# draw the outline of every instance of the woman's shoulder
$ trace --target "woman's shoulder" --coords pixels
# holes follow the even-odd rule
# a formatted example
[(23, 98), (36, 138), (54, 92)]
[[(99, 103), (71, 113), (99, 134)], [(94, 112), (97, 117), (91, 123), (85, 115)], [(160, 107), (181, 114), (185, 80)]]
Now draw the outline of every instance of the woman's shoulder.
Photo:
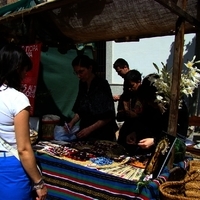
[(18, 113), (23, 109), (31, 105), (30, 104), (28, 97), (23, 93), (13, 88), (7, 88), (0, 96), (1, 102), (3, 102), (5, 106), (4, 105), (4, 109), (6, 105), (7, 109), (8, 107), (11, 114), (12, 112), (12, 115), (16, 115)]
[(14, 101), (17, 100), (21, 99), (26, 100), (28, 100), (28, 98), (24, 93), (13, 88), (8, 87), (5, 92), (6, 92), (7, 99), (8, 97), (9, 99)]

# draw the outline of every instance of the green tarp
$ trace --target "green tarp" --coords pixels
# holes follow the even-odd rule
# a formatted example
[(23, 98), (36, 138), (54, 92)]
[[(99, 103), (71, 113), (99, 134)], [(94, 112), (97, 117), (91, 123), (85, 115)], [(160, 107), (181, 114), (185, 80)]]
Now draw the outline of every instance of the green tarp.
[[(72, 60), (77, 56), (77, 50), (69, 50), (66, 54), (62, 54), (58, 52), (57, 48), (51, 48), (46, 52), (41, 52), (41, 65), (40, 69), (38, 85), (36, 99), (36, 108), (35, 115), (41, 116), (45, 114), (53, 114), (62, 115), (68, 117), (72, 117), (73, 112), (71, 111), (77, 95), (78, 89), (78, 83), (79, 79), (77, 77), (73, 72), (73, 68), (71, 65)], [(92, 53), (90, 49), (86, 49), (84, 53), (92, 58)]]

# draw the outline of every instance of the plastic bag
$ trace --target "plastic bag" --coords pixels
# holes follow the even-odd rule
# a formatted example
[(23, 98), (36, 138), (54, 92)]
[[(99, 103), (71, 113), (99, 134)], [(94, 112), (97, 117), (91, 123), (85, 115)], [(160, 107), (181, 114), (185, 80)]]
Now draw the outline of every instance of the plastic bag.
[(63, 126), (60, 126), (56, 125), (54, 129), (54, 139), (60, 141), (71, 141), (76, 140), (76, 133), (78, 132), (79, 128), (79, 126), (76, 126), (72, 127), (71, 131), (70, 132), (70, 133), (67, 132)]

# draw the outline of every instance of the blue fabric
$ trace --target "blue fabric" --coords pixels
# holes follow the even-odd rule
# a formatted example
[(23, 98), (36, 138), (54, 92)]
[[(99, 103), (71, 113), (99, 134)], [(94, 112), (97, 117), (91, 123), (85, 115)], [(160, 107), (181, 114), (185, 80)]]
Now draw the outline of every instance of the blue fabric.
[(0, 200), (32, 200), (32, 187), (31, 182), (28, 176), (24, 170), (22, 166), (20, 161), (15, 158), (14, 156), (9, 156), (11, 157), (0, 157)]
[(76, 134), (78, 132), (79, 128), (79, 126), (76, 126), (76, 125), (72, 127), (72, 130), (71, 128), (70, 133), (67, 132), (63, 126), (58, 126), (56, 125), (54, 129), (54, 139), (60, 141), (73, 141), (77, 139)]

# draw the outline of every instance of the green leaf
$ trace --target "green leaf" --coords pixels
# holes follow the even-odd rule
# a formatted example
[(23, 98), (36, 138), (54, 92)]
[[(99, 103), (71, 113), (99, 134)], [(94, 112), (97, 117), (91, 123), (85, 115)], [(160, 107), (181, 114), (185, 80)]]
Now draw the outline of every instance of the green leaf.
[(153, 64), (156, 69), (159, 75), (159, 68), (154, 62)]

